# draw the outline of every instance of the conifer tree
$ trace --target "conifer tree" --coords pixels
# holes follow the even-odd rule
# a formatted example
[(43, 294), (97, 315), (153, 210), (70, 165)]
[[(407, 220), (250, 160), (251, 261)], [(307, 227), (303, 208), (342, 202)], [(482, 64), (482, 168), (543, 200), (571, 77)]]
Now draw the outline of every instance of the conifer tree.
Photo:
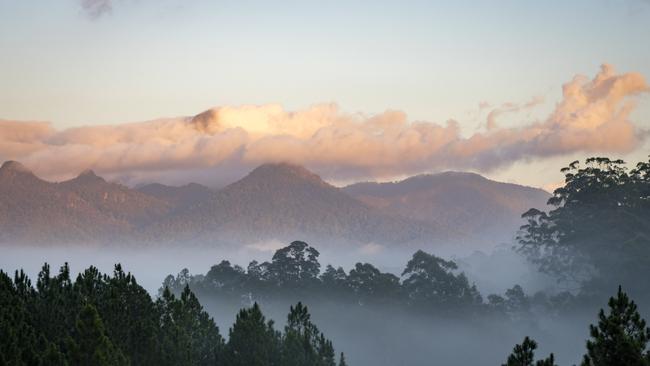
[(552, 353), (548, 358), (534, 362), (534, 352), (537, 347), (537, 343), (528, 337), (525, 337), (522, 343), (515, 346), (512, 353), (508, 358), (506, 363), (501, 366), (555, 366), (554, 360), (554, 356)]
[(105, 335), (104, 326), (101, 319), (94, 306), (87, 304), (82, 309), (78, 317), (76, 324), (76, 337), (72, 345), (73, 351), (73, 357), (72, 364), (83, 366), (89, 365), (106, 366), (119, 366), (128, 364), (127, 360), (119, 349), (115, 347), (108, 337)]
[(267, 323), (257, 303), (255, 303), (250, 309), (242, 309), (237, 316), (234, 324), (229, 333), (229, 340), (225, 348), (224, 363), (227, 366), (264, 366), (277, 365), (278, 355), (278, 344), (272, 322)]
[(318, 329), (311, 323), (310, 316), (307, 308), (299, 301), (295, 306), (291, 306), (289, 312), (283, 340), (282, 359), (282, 365), (287, 366), (316, 365), (318, 358), (317, 344), (318, 340)]
[(599, 321), (597, 325), (590, 325), (590, 331), (591, 339), (587, 341), (587, 353), (584, 357), (582, 366), (645, 366), (650, 365), (650, 352), (647, 348), (650, 340), (650, 328), (646, 327), (646, 322), (638, 313), (636, 304), (628, 298), (619, 285), (617, 296), (609, 298), (609, 314), (606, 315), (602, 308), (599, 313)]
[(338, 366), (347, 366), (347, 365), (344, 354), (343, 352), (340, 353), (340, 357), (339, 361)]

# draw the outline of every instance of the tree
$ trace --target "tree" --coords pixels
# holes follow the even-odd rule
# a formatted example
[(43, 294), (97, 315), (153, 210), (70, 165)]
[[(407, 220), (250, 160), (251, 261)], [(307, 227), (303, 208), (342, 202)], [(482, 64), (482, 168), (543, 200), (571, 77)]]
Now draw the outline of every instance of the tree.
[(598, 291), (620, 283), (636, 287), (640, 293), (647, 293), (647, 282), (637, 279), (648, 275), (648, 262), (650, 255), (650, 162), (641, 162), (633, 169), (628, 171), (623, 161), (598, 157), (587, 159), (583, 168), (577, 160), (561, 170), (565, 175), (565, 185), (555, 190), (548, 203), (555, 207), (547, 213), (537, 209), (531, 209), (522, 215), (528, 222), (522, 226), (518, 236), (519, 250), (527, 255), (542, 271), (556, 276), (561, 281), (587, 289)]
[(223, 346), (223, 340), (215, 323), (203, 309), (198, 300), (187, 285), (178, 300), (167, 287), (156, 304), (160, 317), (161, 337), (161, 347), (165, 351), (163, 356), (165, 364), (174, 365), (212, 365), (216, 363)]
[(273, 256), (269, 269), (269, 276), (280, 286), (292, 285), (295, 286), (309, 284), (318, 278), (320, 271), (320, 264), (318, 260), (319, 253), (316, 249), (301, 241), (294, 241), (288, 246), (277, 250)]
[(355, 267), (350, 271), (347, 280), (348, 286), (358, 297), (359, 304), (363, 304), (367, 300), (375, 302), (387, 302), (397, 299), (400, 291), (399, 277), (389, 273), (383, 273), (378, 269), (369, 263), (356, 263)]
[(332, 341), (328, 339), (327, 340), (322, 332), (318, 338), (317, 355), (318, 360), (317, 365), (322, 366), (336, 366), (335, 353)]
[(113, 277), (104, 275), (102, 280), (104, 283), (102, 295), (96, 306), (105, 322), (107, 335), (128, 357), (132, 365), (147, 365), (159, 363), (160, 352), (158, 351), (157, 336), (158, 324), (159, 319), (153, 302), (147, 291), (139, 285), (132, 274), (124, 272), (121, 265), (117, 264), (114, 268)]
[(411, 304), (427, 306), (431, 305), (446, 306), (470, 305), (482, 303), (480, 295), (474, 286), (470, 286), (468, 281), (464, 274), (455, 275), (453, 271), (458, 269), (457, 264), (419, 250), (412, 256), (402, 274), (403, 279), (402, 286)]
[(505, 295), (505, 307), (508, 312), (527, 312), (530, 306), (530, 302), (528, 298), (525, 294), (522, 287), (517, 284), (510, 289), (506, 290)]
[(15, 277), (17, 282), (20, 281), (24, 286), (14, 284), (9, 276), (0, 270), (0, 364), (38, 364), (39, 360), (38, 354), (37, 335), (37, 330), (32, 326), (29, 312), (27, 306), (31, 292), (29, 289), (30, 284), (24, 272), (17, 273)]
[(75, 337), (71, 347), (73, 350), (72, 364), (84, 366), (88, 365), (109, 366), (128, 365), (127, 360), (120, 350), (113, 345), (109, 338), (105, 335), (104, 326), (101, 319), (94, 306), (87, 304), (82, 309), (77, 319)]
[(311, 317), (306, 306), (299, 302), (295, 306), (291, 306), (287, 319), (287, 323), (283, 338), (282, 359), (282, 365), (287, 366), (316, 365), (318, 357), (317, 345), (318, 339), (318, 330), (314, 324), (310, 320)]
[(34, 318), (34, 324), (38, 324), (41, 331), (46, 339), (60, 346), (64, 344), (71, 330), (75, 329), (78, 315), (84, 305), (81, 294), (76, 290), (70, 277), (70, 270), (67, 262), (60, 268), (59, 272), (56, 276), (50, 277), (50, 267), (46, 262), (38, 275), (36, 286), (36, 292), (33, 299), (32, 309)]
[(325, 287), (325, 288), (337, 290), (344, 288), (347, 280), (347, 275), (345, 271), (342, 267), (335, 268), (331, 265), (328, 264), (324, 272), (320, 277), (320, 279)]
[(343, 351), (342, 353), (341, 351), (340, 356), (338, 366), (347, 366), (347, 365)]
[(230, 262), (225, 260), (217, 265), (211, 267), (211, 268), (207, 273), (205, 279), (208, 285), (221, 291), (226, 292), (235, 292), (241, 288), (245, 280), (245, 271), (239, 265), (232, 266)]
[(647, 348), (650, 340), (650, 328), (646, 327), (646, 323), (638, 313), (636, 304), (628, 298), (619, 285), (617, 297), (611, 297), (608, 303), (610, 313), (606, 315), (603, 309), (600, 309), (598, 325), (590, 325), (590, 332), (591, 339), (587, 341), (587, 353), (584, 357), (582, 366), (645, 366), (650, 365), (650, 352)]
[(554, 359), (554, 355), (550, 354), (546, 359), (534, 361), (534, 352), (537, 347), (537, 343), (528, 337), (525, 337), (522, 343), (515, 346), (512, 353), (509, 356), (506, 363), (501, 366), (555, 366)]
[(320, 332), (317, 326), (311, 322), (311, 316), (307, 308), (299, 301), (295, 306), (291, 306), (287, 319), (287, 323), (283, 339), (281, 364), (284, 366), (336, 366), (335, 356), (335, 352), (331, 341), (325, 338), (324, 334)]
[(274, 330), (272, 321), (266, 322), (257, 302), (251, 308), (243, 309), (237, 314), (235, 322), (229, 333), (229, 340), (225, 348), (224, 363), (227, 366), (261, 366), (278, 365), (279, 351), (278, 336)]
[[(215, 323), (204, 310), (185, 280), (185, 286), (177, 298), (168, 287), (162, 289), (160, 298), (155, 303), (130, 273), (125, 273), (120, 265), (116, 265), (112, 277), (101, 273), (94, 266), (84, 270), (72, 283), (68, 264), (61, 267), (57, 276), (51, 276), (49, 267), (46, 263), (38, 276), (35, 289), (24, 271), (17, 271), (13, 279), (0, 270), (0, 365), (41, 365), (45, 366), (80, 365), (113, 365), (210, 366), (227, 364), (224, 357), (224, 342)], [(282, 346), (282, 334), (273, 330), (272, 320), (266, 323), (257, 306), (241, 313), (231, 333), (229, 363), (240, 365), (255, 365), (248, 353), (250, 349), (256, 350), (252, 355), (266, 354), (260, 365), (279, 365)], [(333, 344), (315, 329), (311, 344), (315, 356), (313, 366), (334, 366)], [(259, 331), (245, 332), (249, 324), (260, 325)], [(192, 278), (185, 270), (186, 278)]]

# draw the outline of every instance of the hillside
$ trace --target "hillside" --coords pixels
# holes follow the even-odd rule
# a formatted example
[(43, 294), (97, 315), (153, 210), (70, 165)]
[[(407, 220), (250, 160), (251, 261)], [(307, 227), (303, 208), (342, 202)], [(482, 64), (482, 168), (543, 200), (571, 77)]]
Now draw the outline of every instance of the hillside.
[(447, 231), (455, 230), (461, 232), (467, 238), (474, 241), (478, 240), (505, 241), (510, 240), (522, 222), (520, 215), (531, 207), (543, 208), (551, 195), (544, 190), (513, 184), (493, 181), (473, 173), (446, 172), (432, 175), (418, 175), (398, 182), (380, 183), (369, 182), (353, 184), (342, 190), (370, 206), (405, 217), (435, 224)]
[(217, 238), (228, 241), (277, 239), (288, 240), (299, 238), (306, 240), (312, 239), (331, 242), (349, 241), (362, 243), (373, 242), (404, 244), (433, 238), (442, 235), (431, 226), (426, 225), (378, 210), (352, 198), (339, 189), (325, 182), (317, 175), (301, 167), (287, 164), (266, 164), (257, 168), (245, 177), (219, 191), (209, 200), (198, 204), (156, 226), (153, 232), (177, 233), (182, 237), (203, 241)]

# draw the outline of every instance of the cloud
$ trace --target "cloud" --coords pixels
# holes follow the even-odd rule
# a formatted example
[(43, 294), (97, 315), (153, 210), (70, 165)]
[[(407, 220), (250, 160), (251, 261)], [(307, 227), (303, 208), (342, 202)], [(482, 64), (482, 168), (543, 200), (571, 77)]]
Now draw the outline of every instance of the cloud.
[[(544, 98), (540, 96), (535, 96), (527, 102), (522, 104), (518, 104), (510, 102), (503, 103), (500, 107), (492, 109), (488, 114), (486, 120), (486, 129), (491, 130), (498, 128), (497, 122), (497, 118), (505, 114), (518, 112), (530, 110), (543, 103), (544, 102)], [(480, 104), (480, 110), (489, 108), (490, 106), (487, 104)]]
[[(591, 80), (584, 76), (577, 76), (563, 86), (563, 98), (545, 119), (508, 128), (499, 127), (495, 120), (487, 130), (463, 137), (456, 121), (450, 120), (443, 124), (409, 120), (404, 112), (391, 110), (375, 115), (345, 113), (334, 104), (323, 104), (297, 111), (287, 111), (278, 105), (218, 107), (192, 117), (171, 118), (138, 123), (73, 128), (59, 131), (47, 123), (0, 121), (0, 159), (18, 159), (46, 178), (59, 179), (71, 176), (87, 168), (92, 168), (104, 175), (140, 182), (162, 177), (174, 177), (176, 181), (190, 181), (211, 172), (215, 176), (227, 171), (233, 176), (241, 175), (257, 165), (267, 162), (290, 162), (307, 166), (329, 179), (358, 179), (387, 178), (443, 169), (469, 169), (488, 171), (524, 159), (558, 156), (577, 152), (594, 153), (623, 153), (632, 151), (644, 141), (648, 131), (634, 124), (629, 118), (640, 96), (650, 91), (643, 75), (636, 73), (617, 74), (611, 66), (603, 65), (599, 73)], [(541, 102), (541, 98), (517, 105), (509, 103), (499, 106), (500, 113), (534, 107)]]
[(92, 19), (97, 19), (103, 15), (111, 12), (113, 8), (113, 0), (80, 0), (80, 4), (83, 11)]

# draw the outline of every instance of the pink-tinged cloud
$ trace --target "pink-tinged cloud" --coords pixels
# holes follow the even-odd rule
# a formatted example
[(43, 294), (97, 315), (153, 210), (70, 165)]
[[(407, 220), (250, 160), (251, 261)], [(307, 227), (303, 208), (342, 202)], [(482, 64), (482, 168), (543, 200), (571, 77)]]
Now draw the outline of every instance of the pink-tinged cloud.
[(488, 116), (488, 130), (463, 137), (457, 122), (451, 120), (443, 124), (407, 120), (405, 112), (389, 111), (373, 116), (344, 113), (335, 104), (325, 104), (298, 111), (286, 111), (279, 105), (221, 107), (209, 110), (193, 117), (171, 118), (138, 123), (73, 128), (57, 132), (48, 123), (0, 121), (0, 158), (19, 160), (40, 174), (51, 179), (63, 179), (90, 167), (110, 177), (129, 178), (133, 183), (171, 175), (186, 182), (200, 176), (228, 171), (240, 174), (261, 163), (285, 161), (304, 165), (331, 179), (387, 178), (408, 174), (447, 169), (473, 169), (485, 171), (510, 164), (521, 159), (549, 157), (578, 152), (593, 153), (625, 153), (636, 149), (649, 133), (628, 119), (640, 96), (650, 91), (644, 77), (637, 73), (616, 74), (611, 66), (605, 64), (593, 80), (579, 75), (563, 86), (563, 97), (549, 116), (544, 120), (509, 128), (499, 127), (496, 121), (497, 114), (530, 108), (542, 102), (538, 97), (522, 105), (505, 104), (498, 108), (501, 112)]

